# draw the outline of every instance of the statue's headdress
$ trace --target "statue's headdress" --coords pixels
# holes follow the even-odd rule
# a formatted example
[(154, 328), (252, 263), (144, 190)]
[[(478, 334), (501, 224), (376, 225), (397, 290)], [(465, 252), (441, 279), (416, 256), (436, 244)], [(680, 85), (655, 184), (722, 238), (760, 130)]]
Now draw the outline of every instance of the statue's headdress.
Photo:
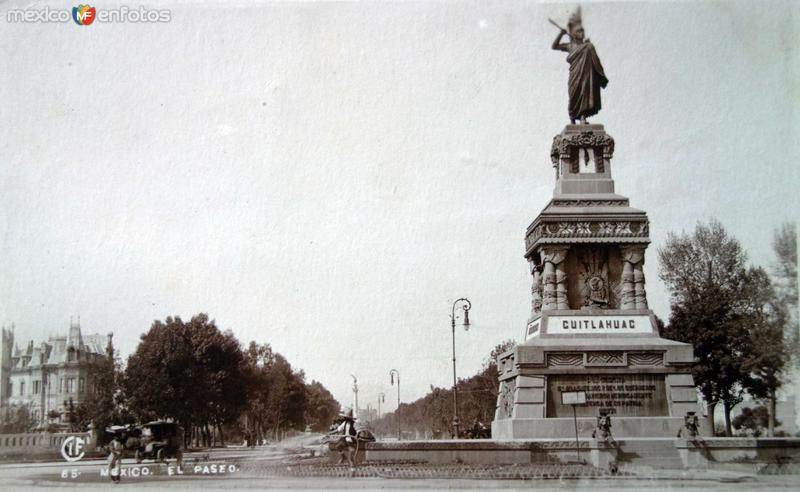
[(580, 9), (580, 5), (570, 17), (567, 24), (567, 28), (569, 32), (573, 32), (572, 31), (574, 27), (582, 24), (581, 7)]

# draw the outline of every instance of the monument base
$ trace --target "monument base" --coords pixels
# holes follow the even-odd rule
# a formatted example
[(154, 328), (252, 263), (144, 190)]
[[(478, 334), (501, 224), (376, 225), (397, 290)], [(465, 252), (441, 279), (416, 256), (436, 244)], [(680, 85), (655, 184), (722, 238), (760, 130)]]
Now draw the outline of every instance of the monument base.
[[(602, 413), (610, 418), (612, 435), (615, 439), (645, 437), (675, 438), (684, 425), (684, 417), (690, 412), (698, 413), (698, 397), (691, 373), (694, 357), (691, 345), (662, 338), (658, 334), (653, 313), (648, 310), (605, 310), (600, 312), (581, 310), (550, 310), (530, 322), (526, 331), (527, 339), (512, 350), (497, 357), (500, 387), (495, 418), (492, 424), (492, 438), (499, 440), (554, 438), (575, 438), (576, 430), (580, 438), (589, 438), (598, 425), (598, 418)], [(562, 399), (564, 394), (580, 393), (585, 400), (573, 406)], [(701, 422), (700, 434), (709, 434)]]

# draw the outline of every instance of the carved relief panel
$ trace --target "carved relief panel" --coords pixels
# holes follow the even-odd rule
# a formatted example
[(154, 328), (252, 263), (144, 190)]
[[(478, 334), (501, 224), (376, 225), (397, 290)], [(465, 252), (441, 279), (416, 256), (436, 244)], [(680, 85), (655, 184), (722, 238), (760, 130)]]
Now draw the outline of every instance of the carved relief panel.
[(500, 388), (498, 400), (498, 407), (497, 418), (500, 420), (509, 418), (513, 415), (514, 397), (516, 383), (514, 379), (513, 379), (500, 382)]
[(622, 265), (618, 249), (613, 246), (601, 245), (591, 245), (589, 246), (573, 246), (570, 257), (566, 263), (569, 301), (570, 309), (596, 308), (601, 309), (618, 309), (620, 300), (620, 282)]

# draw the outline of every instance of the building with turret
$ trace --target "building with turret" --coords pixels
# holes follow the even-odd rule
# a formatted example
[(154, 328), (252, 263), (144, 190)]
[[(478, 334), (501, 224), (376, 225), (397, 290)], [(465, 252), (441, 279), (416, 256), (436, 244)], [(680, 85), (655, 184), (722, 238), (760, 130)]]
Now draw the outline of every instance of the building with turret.
[(93, 371), (94, 364), (113, 349), (111, 332), (105, 336), (97, 334), (82, 335), (79, 318), (75, 323), (71, 319), (68, 335), (51, 337), (45, 342), (37, 344), (31, 339), (21, 347), (15, 341), (14, 325), (9, 329), (3, 327), (0, 349), (0, 412), (5, 417), (9, 411), (26, 406), (35, 426), (44, 426), (49, 423), (60, 424), (68, 421), (70, 408), (76, 408), (94, 390)]

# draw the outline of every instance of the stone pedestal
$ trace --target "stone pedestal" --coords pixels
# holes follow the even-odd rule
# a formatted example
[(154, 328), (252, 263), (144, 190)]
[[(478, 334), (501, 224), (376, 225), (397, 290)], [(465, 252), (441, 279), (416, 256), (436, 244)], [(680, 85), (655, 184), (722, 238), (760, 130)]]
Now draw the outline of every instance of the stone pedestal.
[(611, 415), (613, 437), (676, 437), (688, 411), (697, 411), (697, 396), (690, 371), (694, 359), (692, 346), (659, 337), (655, 328), (654, 317), (649, 310), (606, 310), (602, 314), (571, 310), (545, 312), (528, 327), (536, 327), (534, 334), (513, 350), (498, 357), (500, 388), (496, 415), (492, 427), (493, 439), (566, 438), (575, 434), (572, 406), (561, 405), (561, 393), (565, 391), (585, 391), (588, 403), (576, 407), (579, 435), (584, 438), (591, 435), (601, 410)]
[(521, 342), (515, 349), (498, 357), (500, 391), (491, 435), (496, 439), (568, 438), (576, 435), (572, 406), (562, 404), (562, 392), (584, 391), (587, 401), (575, 408), (579, 436), (590, 437), (601, 411), (611, 416), (613, 437), (676, 437), (687, 411), (697, 412), (697, 396), (690, 371), (694, 358), (691, 345), (661, 338), (647, 302), (643, 267), (649, 239), (649, 226), (646, 212), (630, 207), (628, 198), (615, 194), (611, 170), (614, 142), (601, 125), (569, 125), (554, 139), (551, 156), (557, 179), (553, 198), (526, 231), (526, 255), (532, 274), (532, 310)]

